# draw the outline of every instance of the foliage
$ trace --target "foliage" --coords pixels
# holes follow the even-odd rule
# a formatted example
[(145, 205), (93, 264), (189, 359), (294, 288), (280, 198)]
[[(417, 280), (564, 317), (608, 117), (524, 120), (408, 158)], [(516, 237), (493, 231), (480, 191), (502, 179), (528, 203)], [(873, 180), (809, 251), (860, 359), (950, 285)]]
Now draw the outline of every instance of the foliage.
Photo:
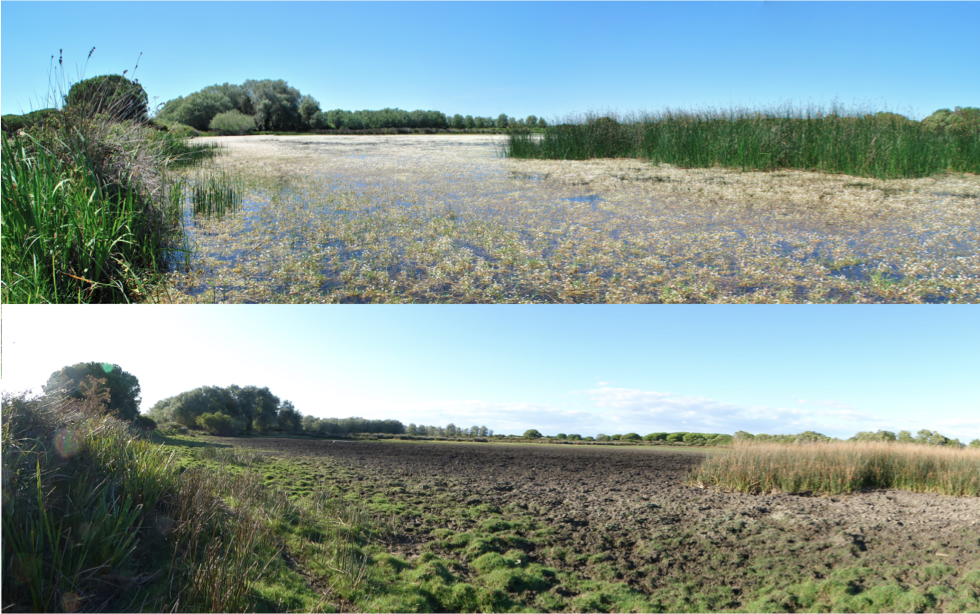
[(196, 418), (196, 424), (210, 433), (225, 436), (235, 434), (240, 430), (239, 426), (231, 416), (223, 413), (203, 413)]
[(542, 437), (542, 434), (538, 430), (534, 429), (529, 429), (522, 435), (526, 439), (538, 439)]
[(923, 128), (933, 131), (942, 132), (948, 130), (954, 131), (963, 130), (976, 130), (980, 125), (980, 108), (970, 107), (957, 107), (952, 111), (945, 109), (939, 109), (922, 121)]
[(46, 108), (33, 111), (22, 115), (14, 114), (3, 115), (0, 119), (2, 123), (2, 130), (7, 137), (11, 137), (20, 130), (27, 130), (39, 125), (43, 125), (45, 121), (50, 120), (56, 121), (60, 114), (60, 110), (53, 108)]
[[(164, 399), (156, 403), (150, 411), (150, 416), (159, 422), (173, 422), (192, 429), (202, 427), (197, 418), (204, 414), (224, 414), (240, 424), (239, 429), (250, 432), (254, 429), (263, 430), (279, 430), (279, 416), (280, 410), (289, 416), (297, 413), (291, 402), (283, 402), (266, 387), (260, 388), (253, 386), (241, 387), (233, 385), (226, 388), (211, 386), (205, 386)], [(284, 422), (291, 422), (293, 418), (284, 418)]]
[(208, 126), (209, 130), (217, 132), (223, 135), (240, 135), (250, 132), (255, 129), (256, 125), (255, 118), (251, 116), (245, 115), (236, 109), (220, 113), (214, 116)]
[(4, 486), (3, 509), (3, 608), (38, 611), (74, 611), (78, 609), (109, 609), (123, 588), (139, 585), (140, 567), (133, 556), (139, 544), (152, 534), (150, 516), (161, 507), (168, 493), (175, 491), (176, 471), (163, 452), (131, 434), (126, 424), (106, 414), (104, 393), (90, 386), (82, 399), (51, 394), (44, 397), (3, 396), (3, 464)]
[(148, 122), (148, 96), (137, 80), (131, 81), (124, 76), (112, 74), (94, 77), (80, 81), (72, 85), (65, 99), (65, 110), (87, 117), (98, 115), (107, 115), (115, 120), (127, 120), (139, 122)]
[(68, 396), (82, 400), (84, 392), (81, 385), (88, 377), (104, 380), (110, 396), (107, 409), (123, 420), (132, 421), (139, 416), (140, 395), (141, 389), (138, 379), (130, 373), (122, 370), (118, 365), (96, 362), (87, 362), (64, 367), (50, 375), (44, 387), (45, 394), (53, 394), (63, 389)]

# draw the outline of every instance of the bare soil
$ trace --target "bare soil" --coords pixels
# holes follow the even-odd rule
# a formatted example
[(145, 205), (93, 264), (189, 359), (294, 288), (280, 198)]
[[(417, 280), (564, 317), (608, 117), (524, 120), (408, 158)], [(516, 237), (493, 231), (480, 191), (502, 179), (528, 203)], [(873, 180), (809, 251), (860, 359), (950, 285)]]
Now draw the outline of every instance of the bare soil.
[[(959, 576), (980, 567), (980, 499), (884, 490), (831, 497), (788, 494), (749, 495), (696, 488), (686, 484), (686, 475), (708, 452), (686, 449), (605, 446), (424, 443), (391, 441), (374, 442), (280, 439), (227, 439), (228, 443), (296, 458), (314, 459), (343, 472), (352, 489), (367, 499), (380, 492), (390, 499), (413, 500), (437, 514), (443, 505), (442, 526), (459, 531), (475, 529), (453, 509), (478, 506), (536, 520), (537, 526), (553, 528), (549, 537), (529, 541), (528, 558), (587, 578), (615, 580), (647, 593), (677, 582), (695, 583), (701, 591), (724, 584), (737, 596), (728, 606), (740, 607), (738, 596), (744, 591), (757, 594), (763, 584), (818, 582), (844, 567), (858, 567), (866, 571), (850, 590), (864, 590), (858, 584), (879, 581), (920, 588), (945, 583), (953, 588)], [(421, 552), (437, 526), (417, 512), (407, 512), (399, 519), (409, 539), (401, 546), (405, 555)], [(927, 607), (943, 610), (941, 599)]]

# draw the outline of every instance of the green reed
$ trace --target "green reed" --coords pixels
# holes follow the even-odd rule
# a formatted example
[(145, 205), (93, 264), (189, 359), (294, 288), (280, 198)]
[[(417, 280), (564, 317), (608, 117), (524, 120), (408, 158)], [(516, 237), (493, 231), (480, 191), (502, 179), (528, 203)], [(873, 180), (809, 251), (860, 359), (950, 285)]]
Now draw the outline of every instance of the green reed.
[(147, 203), (141, 198), (138, 185), (106, 186), (92, 166), (77, 166), (20, 137), (2, 142), (2, 298), (4, 302), (26, 303), (105, 302), (127, 302), (137, 297), (142, 280), (165, 267), (165, 249), (179, 239), (179, 203), (171, 199), (158, 203)]
[(872, 489), (893, 489), (961, 496), (980, 496), (980, 450), (909, 444), (869, 442), (837, 442), (806, 444), (737, 444), (730, 449), (709, 457), (690, 475), (689, 482), (697, 485), (750, 493), (787, 492), (808, 492), (834, 494)]
[(237, 211), (241, 206), (243, 202), (244, 187), (239, 179), (220, 172), (209, 171), (200, 174), (191, 182), (190, 195), (193, 213), (206, 219), (219, 218)]
[(548, 127), (542, 136), (520, 131), (511, 133), (505, 154), (517, 158), (574, 159), (607, 158), (641, 158), (683, 167), (726, 167), (747, 170), (795, 169), (881, 178), (914, 178), (945, 172), (980, 173), (980, 128), (938, 131), (897, 115), (847, 112), (837, 108), (800, 110), (788, 108), (760, 112), (747, 110), (689, 112), (667, 111), (623, 122), (611, 117), (587, 116), (575, 122)]

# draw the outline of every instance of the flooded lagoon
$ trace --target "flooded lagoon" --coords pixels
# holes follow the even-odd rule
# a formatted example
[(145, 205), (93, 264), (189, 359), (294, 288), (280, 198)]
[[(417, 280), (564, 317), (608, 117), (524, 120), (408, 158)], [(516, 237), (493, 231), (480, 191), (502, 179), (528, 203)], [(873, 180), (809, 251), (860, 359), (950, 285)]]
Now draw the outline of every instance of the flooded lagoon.
[(166, 302), (764, 302), (977, 302), (980, 297), (980, 176), (964, 175), (889, 181), (796, 171), (746, 172), (721, 169), (685, 169), (630, 159), (578, 161), (516, 160), (501, 157), (506, 137), (469, 135), (402, 135), (394, 136), (264, 136), (216, 138), (226, 148), (215, 164), (227, 173), (240, 173), (248, 187), (243, 208), (226, 218), (187, 224), (194, 251), (190, 267), (176, 272), (158, 300)]

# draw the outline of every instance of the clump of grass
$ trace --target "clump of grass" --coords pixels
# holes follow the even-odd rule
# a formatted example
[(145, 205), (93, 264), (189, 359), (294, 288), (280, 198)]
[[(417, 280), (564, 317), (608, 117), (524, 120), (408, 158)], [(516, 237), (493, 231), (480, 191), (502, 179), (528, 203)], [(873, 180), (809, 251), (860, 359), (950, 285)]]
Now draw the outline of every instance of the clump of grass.
[(3, 607), (37, 611), (74, 611), (80, 609), (110, 609), (120, 595), (131, 592), (146, 581), (134, 556), (138, 544), (148, 535), (151, 514), (176, 487), (176, 469), (162, 449), (134, 436), (128, 424), (105, 413), (106, 392), (89, 380), (83, 399), (17, 396), (3, 397)]
[(787, 492), (791, 493), (808, 492), (828, 494), (855, 492), (867, 489), (894, 489), (960, 496), (980, 496), (980, 450), (972, 449), (875, 442), (835, 442), (796, 445), (736, 443), (732, 448), (707, 458), (689, 477), (689, 483), (700, 486), (750, 493)]
[[(169, 165), (213, 155), (213, 149), (188, 145), (178, 138), (169, 137), (151, 127), (148, 119), (127, 113), (128, 97), (114, 98), (111, 91), (99, 92), (99, 85), (71, 104), (62, 84), (60, 92), (50, 92), (54, 107), (2, 144), (2, 301), (19, 303), (130, 302), (142, 298), (147, 284), (167, 269), (175, 253), (183, 247), (182, 192), (166, 171)], [(94, 80), (111, 89), (114, 83), (127, 81), (122, 78)]]
[(547, 128), (543, 136), (519, 131), (510, 134), (506, 155), (517, 158), (572, 159), (609, 158), (643, 158), (688, 168), (700, 168), (718, 166), (750, 170), (797, 169), (881, 178), (902, 178), (923, 177), (943, 172), (980, 173), (980, 128), (974, 125), (958, 130), (937, 130), (895, 114), (842, 109), (836, 106), (827, 111), (820, 108), (798, 109), (787, 107), (762, 111), (739, 109), (690, 112), (669, 110), (622, 122), (612, 117), (591, 115)]
[(190, 197), (194, 215), (202, 217), (206, 219), (223, 217), (227, 214), (234, 213), (242, 205), (244, 189), (236, 179), (224, 173), (211, 171), (201, 173), (193, 180), (190, 190)]

